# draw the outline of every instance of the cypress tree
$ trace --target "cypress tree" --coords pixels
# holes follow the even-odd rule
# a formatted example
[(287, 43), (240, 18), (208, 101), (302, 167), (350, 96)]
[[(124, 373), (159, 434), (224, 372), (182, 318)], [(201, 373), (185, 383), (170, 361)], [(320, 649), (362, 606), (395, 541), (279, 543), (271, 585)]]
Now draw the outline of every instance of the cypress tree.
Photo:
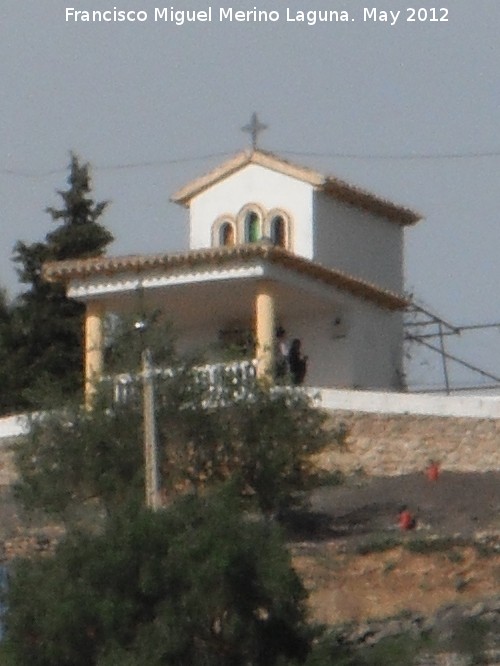
[(12, 380), (9, 399), (2, 401), (4, 410), (37, 409), (40, 405), (40, 397), (48, 391), (56, 390), (65, 395), (77, 393), (81, 386), (82, 368), (82, 332), (84, 309), (83, 305), (66, 297), (64, 287), (59, 284), (50, 284), (42, 280), (43, 262), (92, 257), (102, 255), (113, 238), (112, 234), (98, 221), (109, 202), (95, 202), (91, 196), (90, 165), (82, 162), (72, 153), (69, 167), (68, 188), (57, 192), (62, 201), (61, 208), (48, 207), (46, 211), (58, 226), (47, 234), (44, 241), (29, 244), (19, 240), (14, 247), (13, 260), (16, 264), (20, 281), (28, 287), (16, 300), (11, 309), (9, 370)]

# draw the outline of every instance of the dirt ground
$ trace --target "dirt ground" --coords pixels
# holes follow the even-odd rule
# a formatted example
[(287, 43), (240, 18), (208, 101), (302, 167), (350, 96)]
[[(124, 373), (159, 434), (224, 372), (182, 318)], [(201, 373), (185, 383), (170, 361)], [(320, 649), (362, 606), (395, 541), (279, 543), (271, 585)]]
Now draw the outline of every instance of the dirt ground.
[[(393, 616), (404, 611), (418, 611), (429, 615), (445, 604), (456, 603), (471, 603), (500, 594), (500, 473), (462, 474), (444, 472), (436, 483), (429, 482), (424, 474), (382, 478), (354, 478), (339, 486), (319, 488), (311, 494), (311, 513), (302, 515), (296, 523), (292, 546), (295, 566), (309, 591), (312, 616), (319, 621), (332, 624)], [(407, 547), (410, 540), (435, 540), (450, 536), (456, 541), (432, 552), (413, 552)], [(398, 509), (405, 503), (417, 518), (417, 529), (403, 534), (397, 526)], [(499, 545), (486, 553), (472, 544), (486, 542)], [(401, 542), (389, 548), (377, 549), (377, 544), (392, 541)]]
[[(471, 603), (500, 594), (500, 472), (459, 474), (444, 471), (436, 483), (429, 482), (423, 473), (397, 477), (354, 477), (337, 486), (320, 487), (311, 493), (309, 510), (294, 515), (289, 528), (290, 544), (294, 565), (309, 592), (310, 616), (320, 622), (332, 625), (394, 616), (404, 611), (416, 611), (428, 616), (445, 604)], [(18, 537), (18, 518), (16, 506), (9, 492), (3, 492), (0, 513), (0, 537), (6, 539), (4, 556), (8, 559), (27, 550), (45, 550), (46, 544), (37, 531)], [(423, 541), (452, 536), (453, 543), (433, 552), (415, 552), (407, 547), (412, 540)], [(417, 529), (403, 534), (397, 527), (398, 511), (405, 503), (417, 518)], [(474, 543), (486, 543), (498, 546), (484, 553)]]
[(314, 620), (328, 625), (332, 625), (393, 617), (405, 612), (418, 612), (426, 616), (434, 614), (438, 609), (450, 604), (463, 604), (472, 605), (482, 600), (497, 596), (500, 590), (500, 554), (483, 557), (470, 547), (457, 547), (445, 552), (426, 554), (410, 553), (400, 546), (383, 552), (364, 555), (340, 552), (331, 544), (322, 544), (315, 552), (298, 549), (294, 550), (294, 565), (309, 593), (309, 604)]
[(454, 473), (443, 471), (436, 482), (430, 482), (424, 473), (396, 477), (352, 478), (337, 486), (320, 488), (312, 493), (310, 505), (314, 516), (328, 529), (331, 538), (338, 537), (350, 538), (379, 531), (395, 529), (400, 507), (405, 504), (416, 517), (419, 531), (437, 532), (440, 536), (458, 534), (467, 538), (484, 531), (493, 531), (500, 534), (500, 472), (478, 473)]

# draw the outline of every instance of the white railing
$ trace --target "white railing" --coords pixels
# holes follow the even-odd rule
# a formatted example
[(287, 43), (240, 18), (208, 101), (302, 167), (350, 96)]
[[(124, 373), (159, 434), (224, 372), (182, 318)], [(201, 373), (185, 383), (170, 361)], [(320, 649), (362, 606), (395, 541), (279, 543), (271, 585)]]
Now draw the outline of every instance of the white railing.
[[(204, 401), (208, 404), (228, 398), (235, 400), (241, 399), (248, 395), (249, 390), (256, 378), (256, 360), (244, 360), (225, 363), (208, 364), (194, 368), (194, 379), (199, 388), (207, 392)], [(114, 403), (124, 403), (137, 395), (141, 381), (141, 374), (134, 374), (126, 373), (104, 378), (104, 383), (111, 383)], [(177, 372), (176, 368), (158, 368), (153, 371), (156, 377), (167, 380), (175, 377)]]

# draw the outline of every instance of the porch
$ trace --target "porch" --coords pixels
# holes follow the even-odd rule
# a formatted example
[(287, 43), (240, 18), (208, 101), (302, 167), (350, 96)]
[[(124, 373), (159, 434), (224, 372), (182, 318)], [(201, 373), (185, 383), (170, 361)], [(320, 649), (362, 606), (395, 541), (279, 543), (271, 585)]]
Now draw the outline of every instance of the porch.
[(178, 254), (102, 258), (54, 263), (45, 267), (44, 274), (47, 279), (65, 281), (67, 296), (85, 302), (85, 392), (89, 402), (95, 386), (105, 374), (103, 321), (109, 313), (140, 313), (139, 318), (157, 310), (172, 324), (180, 355), (195, 349), (204, 351), (225, 339), (229, 342), (234, 331), (248, 334), (258, 377), (272, 376), (274, 366), (275, 334), (279, 325), (286, 330), (290, 339), (301, 339), (303, 353), (309, 357), (306, 385), (329, 388), (333, 387), (394, 389), (401, 385), (402, 343), (402, 309), (408, 304), (402, 297), (335, 270), (321, 266), (284, 250), (263, 244), (250, 244), (232, 248), (215, 248)]

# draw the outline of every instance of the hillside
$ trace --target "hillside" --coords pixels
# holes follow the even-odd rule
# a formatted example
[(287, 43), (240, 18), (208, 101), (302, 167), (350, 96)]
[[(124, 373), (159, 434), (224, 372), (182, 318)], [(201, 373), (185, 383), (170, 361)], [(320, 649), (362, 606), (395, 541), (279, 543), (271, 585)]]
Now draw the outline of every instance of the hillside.
[[(378, 617), (386, 617), (404, 611), (434, 612), (442, 605), (454, 602), (467, 603), (500, 592), (500, 473), (458, 473), (444, 472), (436, 483), (429, 482), (423, 473), (397, 477), (365, 478), (354, 477), (339, 486), (319, 489), (312, 493), (310, 521), (305, 516), (295, 525), (296, 533), (293, 548), (297, 569), (301, 572), (311, 593), (310, 601), (314, 616), (327, 624)], [(397, 526), (398, 510), (405, 503), (417, 517), (417, 529), (403, 534)]]

